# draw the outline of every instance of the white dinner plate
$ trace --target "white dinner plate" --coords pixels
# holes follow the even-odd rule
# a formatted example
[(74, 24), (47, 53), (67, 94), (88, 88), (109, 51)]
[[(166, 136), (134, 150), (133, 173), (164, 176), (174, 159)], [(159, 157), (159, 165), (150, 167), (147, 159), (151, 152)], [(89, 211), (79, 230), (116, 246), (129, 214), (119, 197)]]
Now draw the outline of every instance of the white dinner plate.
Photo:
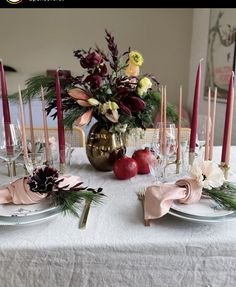
[(172, 204), (171, 209), (175, 211), (180, 212), (185, 215), (188, 215), (200, 217), (212, 217), (210, 218), (218, 217), (222, 217), (227, 216), (234, 213), (234, 211), (226, 209), (226, 208), (219, 206), (214, 200), (207, 198), (201, 198), (199, 202), (192, 204), (182, 204), (175, 202)]
[(228, 215), (216, 217), (206, 217), (200, 216), (202, 217), (190, 215), (179, 212), (172, 209), (170, 209), (168, 213), (176, 217), (186, 220), (199, 222), (206, 223), (214, 223), (218, 222), (231, 221), (236, 220), (236, 212), (234, 212)]
[(39, 203), (26, 205), (6, 204), (0, 204), (0, 220), (4, 217), (10, 218), (13, 217), (24, 217), (36, 215), (43, 213), (44, 213), (55, 210), (58, 208), (56, 206), (52, 206), (51, 200), (48, 198), (44, 198), (46, 199), (42, 199)]
[(4, 217), (0, 218), (0, 226), (17, 226), (33, 224), (39, 223), (45, 221), (52, 219), (58, 215), (61, 211), (60, 208), (57, 207), (56, 209), (43, 213), (38, 214), (30, 216), (25, 217), (19, 216), (8, 218), (9, 217)]

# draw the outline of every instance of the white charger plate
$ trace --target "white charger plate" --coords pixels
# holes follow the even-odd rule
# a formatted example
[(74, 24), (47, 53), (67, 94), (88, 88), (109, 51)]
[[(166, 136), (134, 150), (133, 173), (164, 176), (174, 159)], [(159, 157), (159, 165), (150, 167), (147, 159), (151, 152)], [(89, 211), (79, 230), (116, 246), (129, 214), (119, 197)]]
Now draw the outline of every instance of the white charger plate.
[(40, 214), (49, 212), (50, 211), (56, 210), (57, 208), (56, 206), (52, 206), (51, 201), (49, 198), (44, 198), (46, 199), (42, 199), (39, 203), (26, 205), (6, 204), (0, 204), (0, 219), (4, 218), (19, 217), (26, 217)]
[(224, 217), (234, 213), (234, 211), (230, 210), (227, 209), (220, 206), (214, 200), (207, 198), (201, 198), (199, 202), (192, 204), (186, 205), (188, 204), (182, 204), (175, 202), (172, 204), (171, 209), (178, 212), (181, 212), (182, 215), (188, 216), (201, 217), (205, 218), (205, 217), (209, 218), (213, 218)]

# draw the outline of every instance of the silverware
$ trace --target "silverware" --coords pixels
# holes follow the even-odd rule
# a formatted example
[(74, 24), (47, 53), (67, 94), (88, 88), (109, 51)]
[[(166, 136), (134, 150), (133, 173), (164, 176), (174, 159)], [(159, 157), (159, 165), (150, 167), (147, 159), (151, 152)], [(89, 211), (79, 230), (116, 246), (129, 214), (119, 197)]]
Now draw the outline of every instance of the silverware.
[(91, 204), (91, 201), (90, 200), (86, 200), (85, 202), (85, 206), (84, 206), (82, 214), (80, 219), (79, 226), (80, 229), (85, 229), (86, 227), (86, 225), (88, 217)]
[[(143, 219), (144, 217), (144, 207), (145, 195), (146, 189), (147, 188), (144, 187), (140, 188), (140, 189), (137, 195), (138, 195), (138, 199), (141, 201), (143, 209)], [(144, 225), (146, 226), (150, 226), (150, 220), (148, 219), (144, 219)]]

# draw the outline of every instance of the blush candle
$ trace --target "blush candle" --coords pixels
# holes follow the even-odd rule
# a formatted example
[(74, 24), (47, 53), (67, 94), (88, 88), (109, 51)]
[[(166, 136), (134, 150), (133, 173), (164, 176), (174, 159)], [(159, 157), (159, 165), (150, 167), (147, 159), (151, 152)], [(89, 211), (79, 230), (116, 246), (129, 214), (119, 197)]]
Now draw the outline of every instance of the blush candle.
[(181, 157), (181, 128), (182, 112), (182, 86), (180, 86), (179, 103), (178, 120), (178, 127), (177, 144), (177, 156), (176, 160), (179, 161), (180, 161)]
[(25, 117), (23, 103), (22, 98), (20, 85), (18, 86), (19, 104), (21, 120), (21, 124), (22, 140), (23, 153), (24, 157), (24, 160), (27, 164), (28, 158), (28, 152), (27, 145), (26, 132)]
[(32, 158), (34, 161), (35, 151), (35, 141), (34, 132), (33, 121), (32, 108), (31, 104), (31, 100), (29, 97), (28, 105), (29, 111), (29, 115), (30, 131), (30, 135), (31, 145), (32, 149), (31, 147)]
[(209, 158), (209, 146), (210, 132), (211, 116), (211, 89), (209, 86), (208, 93), (208, 105), (207, 114), (206, 131), (205, 148), (205, 160), (208, 160)]
[(216, 109), (217, 92), (217, 88), (216, 86), (214, 93), (213, 112), (212, 110), (212, 124), (210, 140), (210, 145), (209, 156), (209, 160), (212, 160), (213, 158), (213, 151), (214, 141), (215, 125)]
[(62, 106), (61, 91), (59, 75), (59, 69), (57, 69), (56, 72), (56, 95), (57, 111), (58, 129), (58, 134), (59, 150), (59, 154), (60, 166), (62, 167), (65, 163), (65, 135), (64, 131), (63, 114)]
[(41, 89), (42, 105), (43, 122), (44, 135), (45, 143), (45, 151), (46, 163), (49, 164), (50, 162), (50, 156), (49, 139), (48, 130), (47, 121), (47, 117), (45, 108), (46, 108), (45, 102), (44, 91), (43, 87), (41, 85)]

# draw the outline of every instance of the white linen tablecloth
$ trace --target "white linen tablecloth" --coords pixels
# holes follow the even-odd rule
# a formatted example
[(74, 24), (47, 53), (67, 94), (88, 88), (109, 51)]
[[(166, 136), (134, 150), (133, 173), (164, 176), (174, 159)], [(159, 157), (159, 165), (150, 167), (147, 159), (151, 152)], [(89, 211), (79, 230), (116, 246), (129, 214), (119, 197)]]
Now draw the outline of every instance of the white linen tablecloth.
[[(29, 226), (10, 227), (0, 226), (0, 287), (67, 287), (71, 286), (86, 287), (114, 287), (139, 286), (143, 287), (154, 286), (167, 287), (178, 286), (188, 287), (236, 286), (236, 221), (216, 223), (205, 223), (191, 222), (167, 215), (160, 219), (152, 222), (151, 227), (144, 227), (141, 202), (137, 199), (136, 193), (141, 185), (150, 183), (152, 179), (150, 175), (139, 175), (129, 180), (120, 181), (115, 178), (112, 172), (99, 172), (94, 170), (88, 162), (83, 148), (73, 153), (73, 161), (78, 163), (78, 166), (74, 166), (73, 173), (78, 174), (85, 183), (94, 188), (103, 187), (106, 197), (103, 204), (92, 207), (90, 211), (86, 230), (78, 229), (78, 219), (71, 216), (60, 215), (53, 220)], [(231, 165), (231, 180), (236, 180), (236, 147), (232, 147)], [(215, 160), (219, 162), (221, 148), (215, 148)]]

